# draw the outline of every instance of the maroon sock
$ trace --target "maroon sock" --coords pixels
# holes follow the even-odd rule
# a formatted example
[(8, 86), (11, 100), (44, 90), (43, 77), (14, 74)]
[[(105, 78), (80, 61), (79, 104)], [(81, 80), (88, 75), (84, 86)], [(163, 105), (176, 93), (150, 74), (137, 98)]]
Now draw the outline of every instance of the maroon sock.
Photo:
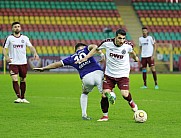
[(21, 95), (21, 98), (24, 99), (24, 97), (26, 89), (26, 83), (24, 82), (20, 82)]
[(123, 98), (129, 102), (129, 104), (132, 99), (132, 97), (130, 93), (129, 93), (127, 97), (122, 96), (124, 97)]
[(157, 84), (157, 78), (156, 71), (152, 71), (153, 76), (155, 83), (156, 86)]
[(143, 72), (143, 76), (144, 86), (147, 86), (146, 80), (147, 78), (147, 73), (145, 72)]
[(20, 94), (20, 90), (19, 86), (18, 81), (13, 81), (13, 88), (18, 98), (21, 98)]
[(106, 98), (102, 97), (101, 102), (101, 108), (103, 113), (108, 113), (109, 104), (107, 96)]
[(130, 94), (126, 97), (123, 96), (124, 99), (128, 101), (128, 103), (131, 107), (132, 108), (136, 107), (135, 106), (135, 104), (133, 100), (132, 101), (132, 97), (130, 93), (128, 93)]

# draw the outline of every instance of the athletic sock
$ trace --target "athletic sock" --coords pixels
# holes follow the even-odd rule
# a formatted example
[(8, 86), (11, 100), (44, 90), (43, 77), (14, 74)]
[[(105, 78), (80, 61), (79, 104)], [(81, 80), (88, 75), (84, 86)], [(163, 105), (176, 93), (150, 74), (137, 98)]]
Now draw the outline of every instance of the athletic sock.
[(144, 86), (147, 86), (146, 80), (147, 78), (147, 73), (145, 72), (143, 72), (143, 76)]
[(88, 95), (82, 93), (80, 98), (80, 102), (82, 111), (82, 116), (87, 116), (87, 111), (86, 113), (87, 107)]
[(21, 98), (19, 85), (18, 82), (19, 81), (13, 81), (13, 88), (18, 98)]
[(154, 82), (155, 80), (155, 85), (157, 85), (157, 78), (156, 71), (152, 71)]
[(127, 97), (122, 96), (124, 97), (123, 98), (129, 102), (129, 104), (132, 100), (132, 97), (130, 93), (129, 93)]
[(21, 97), (23, 100), (25, 96), (23, 95), (25, 95), (26, 87), (26, 82), (20, 82), (21, 95)]
[(108, 98), (106, 97), (102, 97), (101, 102), (101, 107), (103, 114), (106, 113), (108, 114), (108, 110), (109, 106)]

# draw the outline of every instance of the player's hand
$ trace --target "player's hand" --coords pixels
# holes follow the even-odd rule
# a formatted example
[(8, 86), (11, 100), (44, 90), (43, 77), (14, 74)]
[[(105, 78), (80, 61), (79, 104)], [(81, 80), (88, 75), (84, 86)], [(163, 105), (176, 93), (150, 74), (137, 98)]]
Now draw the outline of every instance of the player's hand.
[(12, 58), (7, 57), (5, 58), (6, 62), (11, 63), (12, 62)]
[(33, 68), (34, 71), (38, 71), (43, 72), (45, 70), (42, 68)]
[(134, 62), (139, 62), (139, 57), (138, 59), (137, 55)]
[(100, 63), (104, 63), (105, 61), (105, 56), (101, 57), (101, 59), (99, 61)]
[(35, 53), (34, 58), (35, 60), (39, 60), (39, 56), (36, 54)]
[(154, 60), (154, 56), (151, 56), (151, 60)]

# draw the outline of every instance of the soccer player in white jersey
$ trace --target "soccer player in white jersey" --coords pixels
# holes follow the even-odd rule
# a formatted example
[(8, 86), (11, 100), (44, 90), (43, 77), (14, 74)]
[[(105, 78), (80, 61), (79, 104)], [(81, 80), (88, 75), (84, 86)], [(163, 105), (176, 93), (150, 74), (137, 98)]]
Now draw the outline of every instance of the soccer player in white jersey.
[[(110, 95), (110, 93), (114, 88), (116, 84), (120, 90), (122, 95), (125, 100), (127, 100), (130, 106), (134, 112), (138, 110), (138, 106), (135, 104), (129, 91), (129, 83), (130, 63), (130, 54), (135, 61), (138, 61), (139, 59), (133, 50), (133, 44), (130, 42), (126, 41), (126, 33), (124, 30), (120, 29), (116, 31), (116, 37), (112, 39), (107, 39), (103, 41), (102, 42), (98, 47), (98, 49), (105, 49), (106, 51), (106, 65), (104, 78), (106, 79), (103, 82), (103, 93), (101, 101), (101, 106), (103, 114), (103, 117), (96, 121), (108, 121), (108, 115), (109, 101), (112, 105), (113, 104), (115, 103), (115, 99)], [(84, 61), (88, 58), (86, 56), (85, 58), (79, 61), (80, 62)]]
[[(9, 72), (11, 76), (13, 85), (13, 88), (16, 94), (17, 98), (17, 99), (13, 101), (16, 103), (30, 103), (29, 101), (25, 99), (26, 83), (27, 65), (26, 51), (26, 47), (28, 46), (33, 54), (34, 58), (34, 59), (38, 60), (39, 58), (39, 57), (35, 49), (32, 45), (27, 36), (21, 34), (21, 26), (19, 22), (15, 22), (13, 23), (12, 24), (12, 30), (13, 34), (9, 35), (6, 39), (3, 46), (3, 53), (6, 60), (9, 64)], [(20, 86), (18, 83), (18, 75), (19, 73), (20, 81)], [(8, 53), (7, 51), (6, 49), (8, 49)]]
[[(101, 94), (102, 94), (102, 86), (103, 76), (103, 72), (100, 66), (95, 60), (92, 56), (96, 50), (97, 49), (97, 45), (91, 45), (87, 46), (86, 44), (81, 43), (77, 43), (75, 47), (75, 53), (62, 60), (61, 61), (50, 64), (47, 66), (40, 68), (34, 68), (35, 71), (42, 71), (57, 68), (62, 67), (68, 65), (73, 67), (76, 68), (79, 73), (80, 77), (80, 78), (82, 81), (82, 93), (80, 99), (80, 103), (82, 111), (82, 119), (85, 120), (90, 120), (91, 118), (87, 116), (87, 111), (86, 113), (87, 108), (88, 98), (88, 93), (91, 92), (94, 87), (97, 86), (98, 89)], [(78, 61), (83, 58), (85, 57), (86, 56), (89, 58), (84, 62), (79, 63)], [(104, 55), (99, 49), (98, 53), (102, 55), (103, 58), (101, 58), (101, 61), (104, 57)]]
[(148, 35), (148, 31), (146, 27), (143, 27), (142, 29), (143, 37), (142, 35), (139, 39), (140, 52), (139, 52), (141, 56), (142, 73), (143, 80), (144, 84), (145, 85), (140, 88), (146, 89), (147, 87), (147, 64), (149, 65), (151, 72), (152, 70), (153, 77), (155, 84), (155, 89), (159, 89), (157, 82), (157, 78), (155, 66), (154, 60), (154, 56), (156, 52), (156, 44), (155, 39), (151, 36)]

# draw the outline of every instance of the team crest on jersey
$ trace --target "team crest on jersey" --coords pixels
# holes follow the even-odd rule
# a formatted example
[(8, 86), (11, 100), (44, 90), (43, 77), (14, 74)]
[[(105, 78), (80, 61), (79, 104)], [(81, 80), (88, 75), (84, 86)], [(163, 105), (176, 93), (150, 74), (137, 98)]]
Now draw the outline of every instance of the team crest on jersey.
[(124, 48), (121, 52), (122, 54), (126, 54), (126, 50)]
[(24, 43), (24, 40), (21, 40), (21, 43)]

